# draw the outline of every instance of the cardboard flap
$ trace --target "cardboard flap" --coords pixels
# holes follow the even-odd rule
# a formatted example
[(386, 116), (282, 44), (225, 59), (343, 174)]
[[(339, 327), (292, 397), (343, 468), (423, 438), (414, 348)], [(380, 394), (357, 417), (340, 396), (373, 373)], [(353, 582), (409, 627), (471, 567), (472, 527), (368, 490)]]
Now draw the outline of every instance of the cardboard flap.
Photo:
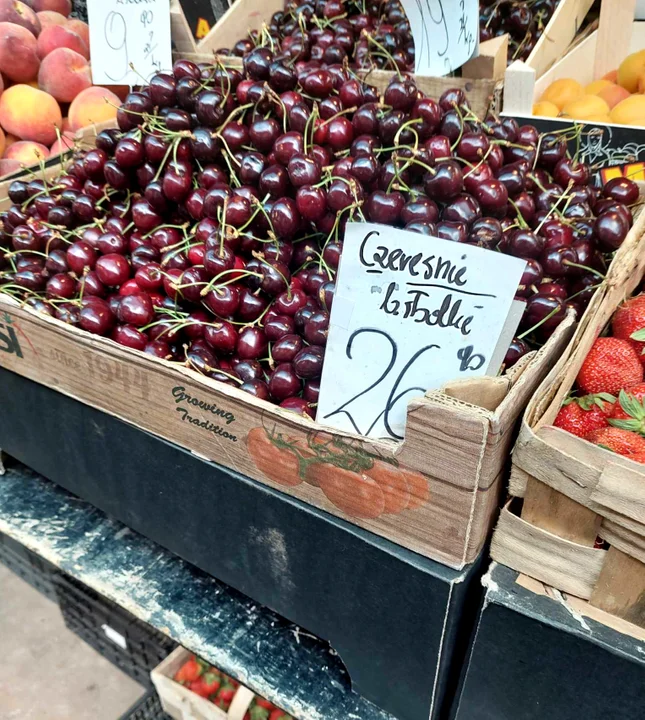
[(600, 506), (605, 507), (645, 525), (645, 479), (643, 473), (636, 468), (632, 469), (616, 463), (610, 463), (602, 470), (597, 484), (590, 494), (590, 501)]

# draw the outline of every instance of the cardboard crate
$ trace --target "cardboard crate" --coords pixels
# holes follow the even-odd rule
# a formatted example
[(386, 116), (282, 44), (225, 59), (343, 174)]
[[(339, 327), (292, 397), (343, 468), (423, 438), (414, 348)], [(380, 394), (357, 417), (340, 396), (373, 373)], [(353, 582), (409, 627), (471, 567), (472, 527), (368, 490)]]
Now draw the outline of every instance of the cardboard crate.
[(175, 674), (193, 653), (180, 646), (162, 662), (151, 673), (151, 678), (159, 696), (163, 710), (176, 720), (243, 720), (245, 714), (255, 696), (253, 692), (244, 686), (240, 685), (233, 699), (228, 711), (224, 711), (205, 698), (198, 695), (172, 679)]
[[(609, 322), (616, 309), (641, 283), (645, 274), (645, 241), (634, 247), (621, 266), (612, 266), (606, 281), (595, 297), (593, 317), (581, 328), (570, 349), (544, 381), (528, 405), (513, 453), (510, 489), (512, 495), (525, 498), (520, 516), (517, 503), (510, 503), (503, 511), (493, 537), (491, 552), (494, 559), (563, 591), (587, 600), (593, 605), (645, 628), (645, 466), (597, 446), (551, 425), (570, 390), (591, 346)], [(594, 548), (598, 534), (611, 545), (610, 549)]]
[[(250, 477), (457, 570), (474, 561), (484, 545), (498, 509), (500, 493), (517, 420), (537, 388), (566, 347), (573, 333), (573, 320), (565, 321), (541, 350), (517, 364), (507, 375), (456, 381), (409, 403), (406, 436), (403, 442), (369, 439), (328, 428), (196, 373), (186, 367), (148, 356), (38, 313), (7, 296), (0, 296), (0, 365), (19, 374), (129, 422), (219, 464)], [(400, 512), (375, 516), (368, 499), (361, 495), (361, 475), (339, 470), (338, 456), (358, 455), (373, 466), (367, 473), (389, 472), (398, 482)], [(306, 481), (306, 461), (317, 455), (326, 466), (325, 481), (342, 487), (341, 507), (333, 504), (319, 487)], [(645, 216), (642, 212), (615, 259), (613, 268), (622, 268), (638, 245), (645, 228)], [(597, 308), (595, 298), (578, 326), (582, 330)]]

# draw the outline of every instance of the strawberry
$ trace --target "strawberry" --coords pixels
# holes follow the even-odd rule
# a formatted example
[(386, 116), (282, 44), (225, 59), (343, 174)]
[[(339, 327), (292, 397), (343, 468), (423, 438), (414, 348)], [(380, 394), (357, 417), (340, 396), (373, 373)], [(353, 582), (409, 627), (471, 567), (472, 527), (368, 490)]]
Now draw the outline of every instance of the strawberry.
[(588, 441), (621, 455), (629, 457), (634, 456), (640, 457), (645, 455), (645, 438), (637, 433), (622, 429), (613, 427), (608, 427), (595, 430), (588, 434), (584, 439)]
[(554, 425), (579, 437), (584, 437), (593, 430), (608, 426), (608, 418), (611, 414), (614, 407), (615, 397), (606, 393), (602, 393), (595, 395), (587, 395), (580, 398), (569, 398), (560, 410), (555, 420)]
[(203, 664), (193, 655), (177, 672), (174, 677), (174, 680), (180, 683), (191, 683), (197, 681), (203, 672), (204, 668)]
[(645, 435), (645, 383), (640, 384), (632, 387), (627, 391), (621, 390), (618, 401), (614, 406), (609, 420), (609, 424), (615, 427), (636, 432)]
[(629, 299), (620, 306), (614, 315), (612, 322), (612, 330), (615, 337), (629, 341), (635, 349), (640, 359), (641, 363), (645, 364), (645, 294), (641, 294)]
[(611, 337), (598, 337), (591, 348), (577, 376), (577, 384), (585, 394), (594, 393), (606, 393), (617, 395), (621, 389), (627, 389), (643, 381), (644, 371), (637, 353), (628, 340)]

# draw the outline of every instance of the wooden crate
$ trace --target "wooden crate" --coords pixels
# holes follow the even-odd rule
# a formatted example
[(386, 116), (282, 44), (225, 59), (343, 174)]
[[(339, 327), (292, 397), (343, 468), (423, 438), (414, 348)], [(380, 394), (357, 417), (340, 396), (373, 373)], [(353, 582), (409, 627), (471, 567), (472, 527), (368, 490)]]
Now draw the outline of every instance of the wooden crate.
[[(563, 56), (548, 72), (542, 74), (531, 64), (518, 61), (509, 66), (505, 75), (504, 100), (503, 113), (529, 119), (532, 115), (532, 108), (552, 82), (562, 78), (575, 79), (584, 86), (617, 68), (624, 58), (630, 53), (645, 49), (645, 22), (634, 22), (635, 0), (602, 0), (600, 22), (597, 30)], [(572, 122), (568, 118), (548, 118), (559, 123), (564, 127)], [(593, 126), (605, 127), (609, 124), (593, 122)], [(638, 130), (645, 130), (645, 123)], [(622, 126), (608, 125), (613, 128)]]
[(182, 647), (178, 647), (151, 672), (151, 678), (159, 696), (164, 711), (176, 720), (243, 720), (245, 714), (255, 696), (253, 692), (244, 686), (240, 685), (227, 712), (172, 679), (175, 674), (192, 655), (189, 651)]
[[(645, 466), (590, 443), (551, 425), (573, 385), (578, 372), (591, 346), (610, 320), (616, 309), (641, 283), (645, 274), (645, 240), (631, 249), (621, 266), (613, 265), (605, 283), (594, 298), (594, 314), (576, 336), (568, 354), (562, 357), (542, 384), (528, 406), (513, 453), (510, 489), (511, 494), (524, 499), (520, 514), (518, 502), (510, 502), (503, 511), (493, 537), (491, 552), (494, 559), (556, 588), (588, 601), (592, 605), (645, 628)], [(598, 534), (612, 546), (608, 550), (594, 547)], [(637, 224), (642, 224), (642, 214)]]

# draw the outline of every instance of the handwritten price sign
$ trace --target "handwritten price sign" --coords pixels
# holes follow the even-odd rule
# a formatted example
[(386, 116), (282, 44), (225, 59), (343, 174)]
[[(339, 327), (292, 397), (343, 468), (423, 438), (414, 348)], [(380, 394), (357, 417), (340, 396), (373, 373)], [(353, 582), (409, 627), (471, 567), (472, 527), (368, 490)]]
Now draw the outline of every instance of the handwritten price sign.
[(525, 265), (523, 260), (495, 252), (371, 223), (349, 223), (346, 228), (344, 245), (333, 306), (316, 421), (347, 431), (367, 436), (403, 439), (407, 406), (410, 400), (457, 378), (497, 373), (501, 364), (496, 348), (501, 337), (511, 338), (519, 320), (516, 314), (510, 333), (507, 321)]
[(139, 85), (161, 70), (172, 68), (169, 0), (88, 0), (87, 6), (90, 30), (91, 59), (93, 83), (103, 85)]
[(420, 75), (443, 76), (449, 74), (469, 60), (478, 51), (479, 41), (479, 0), (401, 0), (410, 23), (415, 44), (415, 73)]

